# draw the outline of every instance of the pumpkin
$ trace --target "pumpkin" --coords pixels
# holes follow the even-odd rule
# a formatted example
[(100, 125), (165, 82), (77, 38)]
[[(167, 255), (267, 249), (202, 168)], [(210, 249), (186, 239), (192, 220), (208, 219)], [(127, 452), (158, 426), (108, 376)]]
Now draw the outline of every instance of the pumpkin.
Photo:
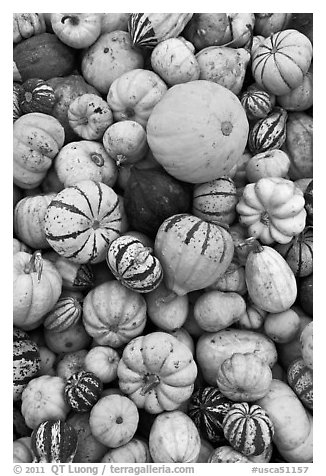
[(207, 287), (215, 282), (226, 270), (232, 261), (234, 249), (232, 238), (225, 229), (217, 225), (209, 223), (189, 214), (178, 214), (166, 219), (159, 228), (156, 236), (154, 246), (155, 254), (160, 261), (163, 269), (165, 285), (177, 295), (183, 295), (189, 292)]
[(106, 282), (89, 291), (84, 300), (83, 307), (83, 321), (87, 333), (95, 339), (98, 344), (103, 345), (107, 345), (116, 348), (128, 342), (135, 337), (141, 334), (145, 326), (146, 320), (146, 303), (144, 298), (140, 294), (128, 289), (116, 280)]
[(123, 230), (122, 225), (122, 202), (112, 188), (100, 182), (89, 180), (84, 180), (59, 192), (49, 205), (44, 220), (44, 229), (46, 238), (51, 247), (60, 255), (77, 263), (95, 263), (103, 261), (107, 250), (111, 241), (118, 237)]
[[(77, 351), (83, 349), (89, 345), (91, 339), (89, 335), (86, 331), (82, 322), (79, 317), (76, 322), (71, 325), (67, 322), (67, 328), (60, 330), (55, 330), (51, 329), (45, 327), (44, 332), (44, 336), (47, 347), (54, 352), (58, 354), (61, 353), (72, 352)], [(64, 327), (64, 323), (61, 327), (59, 322), (57, 328)]]
[(162, 280), (163, 276), (162, 267), (159, 260), (152, 254), (153, 249), (145, 247), (138, 239), (125, 235), (114, 240), (110, 245), (107, 254), (107, 263), (112, 273), (124, 286), (133, 291), (144, 293), (149, 292), (156, 288)]
[(67, 76), (75, 69), (75, 57), (74, 50), (61, 42), (55, 34), (44, 32), (26, 39), (15, 46), (13, 52), (13, 56), (14, 62), (22, 81), (25, 81), (30, 78), (37, 78), (47, 80), (56, 76)]
[(187, 43), (178, 38), (170, 38), (158, 43), (153, 50), (151, 54), (151, 65), (155, 73), (157, 73), (169, 86), (199, 79), (200, 73), (200, 69), (193, 51), (188, 47)]
[(290, 158), (291, 163), (289, 171), (289, 176), (291, 180), (295, 180), (303, 178), (313, 178), (313, 118), (304, 112), (289, 112), (286, 128), (287, 131), (286, 138), (283, 148)]
[(22, 402), (21, 411), (26, 423), (30, 428), (35, 429), (40, 423), (50, 419), (56, 419), (65, 420), (70, 408), (64, 400), (64, 394), (65, 382), (61, 377), (55, 376), (44, 375), (32, 379), (27, 385), (22, 394)]
[(293, 13), (255, 13), (255, 21), (254, 30), (256, 34), (261, 35), (265, 37), (269, 37), (273, 33), (284, 30), (288, 25), (291, 20)]
[(300, 277), (298, 278), (309, 276), (313, 271), (313, 231), (312, 227), (307, 227), (300, 234), (295, 237), (287, 244), (278, 244), (274, 247), (284, 258), (292, 270), (295, 276)]
[(128, 23), (128, 30), (130, 33), (133, 45), (145, 48), (152, 48), (162, 41), (170, 38), (177, 37), (182, 31), (193, 15), (192, 13), (132, 13), (129, 18)]
[(286, 462), (305, 463), (312, 462), (313, 455), (312, 448), (312, 418), (305, 409), (302, 404), (293, 391), (286, 383), (273, 378), (268, 394), (256, 402), (260, 406), (266, 411), (274, 426), (274, 432), (273, 441), (276, 446), (279, 453), (284, 458)]
[(95, 141), (85, 140), (81, 140), (77, 142), (71, 142), (63, 147), (59, 152), (54, 161), (54, 168), (59, 179), (65, 188), (76, 184), (84, 180), (90, 180), (102, 183), (112, 188), (117, 180), (118, 171), (113, 158), (109, 156), (102, 144)]
[(166, 170), (170, 174), (177, 179), (192, 183), (203, 183), (228, 174), (239, 159), (246, 145), (248, 133), (248, 122), (244, 111), (239, 100), (231, 91), (213, 82), (204, 80), (199, 80), (173, 86), (155, 106), (148, 121), (147, 128), (147, 140), (150, 148), (155, 158)]
[(233, 401), (248, 402), (256, 401), (264, 396), (268, 393), (272, 379), (272, 373), (269, 365), (254, 353), (239, 353), (235, 352), (231, 357), (227, 359), (218, 367), (216, 379), (218, 387), (222, 394)]
[(46, 32), (46, 26), (44, 17), (42, 13), (13, 13), (13, 43), (15, 44), (20, 42), (35, 35), (36, 35)]
[(63, 43), (73, 48), (79, 49), (86, 48), (93, 44), (101, 34), (101, 15), (97, 13), (51, 13), (51, 24), (53, 31)]
[(267, 363), (272, 368), (277, 359), (277, 353), (275, 345), (272, 340), (263, 334), (249, 330), (228, 328), (214, 333), (204, 333), (199, 337), (196, 347), (196, 361), (203, 375), (204, 380), (210, 385), (216, 386), (216, 374), (219, 367), (224, 361), (231, 358), (235, 351), (242, 354), (249, 353), (253, 353), (263, 361)]
[(151, 428), (149, 436), (149, 450), (154, 463), (195, 463), (199, 456), (201, 444), (199, 434), (195, 425), (189, 416), (180, 411), (176, 410), (171, 412), (165, 412), (157, 416)]
[(301, 354), (304, 361), (308, 368), (313, 369), (313, 323), (312, 321), (304, 327), (300, 335)]
[(23, 114), (35, 112), (38, 112), (51, 115), (52, 108), (55, 102), (55, 97), (53, 89), (46, 82), (41, 79), (32, 78), (27, 80), (22, 84), (21, 89), (19, 95), (19, 105), (21, 110)]
[(40, 195), (26, 197), (18, 202), (14, 210), (14, 230), (18, 238), (32, 248), (39, 249), (50, 248), (45, 236), (43, 228), (44, 224), (44, 218), (48, 205), (55, 196), (55, 193)]
[(107, 102), (113, 113), (114, 121), (132, 120), (137, 122), (145, 128), (149, 118), (155, 105), (160, 101), (167, 91), (167, 87), (163, 80), (153, 71), (142, 69), (138, 68), (125, 72), (117, 77), (112, 83), (108, 91), (107, 98)]
[(87, 83), (93, 86), (102, 94), (107, 94), (111, 85), (115, 79), (119, 78), (122, 74), (128, 71), (143, 67), (144, 61), (143, 57), (140, 51), (133, 48), (131, 37), (128, 32), (118, 30), (110, 33), (102, 33), (99, 37), (93, 44), (82, 53), (81, 68), (82, 75)]
[(293, 361), (290, 365), (287, 370), (287, 380), (290, 386), (294, 391), (301, 401), (305, 407), (312, 411), (313, 409), (313, 372), (311, 368), (307, 367), (303, 359), (300, 358)]
[(13, 332), (13, 400), (16, 401), (20, 399), (21, 395), (27, 384), (37, 373), (40, 367), (40, 353), (37, 344), (32, 340), (30, 338), (28, 334), (22, 330), (14, 327)]
[(157, 231), (164, 220), (175, 214), (188, 212), (191, 206), (191, 192), (185, 184), (173, 178), (162, 169), (156, 169), (152, 168), (144, 169), (138, 168), (138, 164), (131, 168), (124, 195), (124, 203), (126, 213), (130, 227), (144, 233), (150, 237), (155, 238)]
[(223, 430), (223, 420), (228, 411), (234, 403), (226, 397), (215, 387), (207, 387), (201, 387), (193, 393), (190, 399), (188, 411), (188, 415), (194, 422), (201, 436), (213, 444), (222, 445), (225, 441)]
[(311, 64), (312, 56), (312, 45), (309, 39), (299, 31), (289, 29), (273, 33), (261, 43), (253, 53), (252, 62), (252, 73), (256, 82), (263, 88), (269, 92), (278, 96), (285, 94), (300, 85)]
[(101, 33), (105, 33), (115, 31), (117, 30), (128, 31), (128, 22), (130, 15), (130, 13), (102, 13), (101, 16)]
[(94, 276), (93, 269), (90, 265), (71, 262), (70, 260), (59, 255), (54, 251), (48, 251), (44, 254), (44, 258), (52, 262), (55, 266), (59, 272), (62, 278), (62, 285), (63, 289), (70, 290), (86, 290), (89, 288), (93, 287), (95, 278)]
[(89, 421), (90, 413), (70, 413), (67, 422), (69, 424), (76, 430), (78, 439), (77, 450), (73, 459), (73, 463), (96, 463), (100, 461), (103, 456), (107, 451), (107, 447), (101, 443), (92, 435), (90, 426)]
[(146, 137), (146, 131), (137, 121), (126, 120), (125, 121), (117, 122), (107, 128), (103, 136), (103, 144), (106, 151), (112, 159), (114, 159), (118, 166), (128, 165), (132, 165), (142, 159), (146, 155), (148, 148)]
[(13, 122), (14, 122), (23, 114), (21, 110), (20, 105), (19, 97), (23, 89), (22, 85), (17, 82), (13, 82)]
[(33, 329), (39, 326), (43, 320), (46, 314), (55, 304), (59, 298), (62, 287), (62, 278), (52, 263), (42, 258), (41, 253), (37, 251), (32, 254), (21, 252), (16, 253), (13, 257), (13, 277), (14, 297), (13, 308), (13, 321), (14, 325), (22, 329), (27, 330)]
[(165, 411), (171, 411), (177, 408), (190, 397), (193, 391), (195, 379), (197, 375), (197, 368), (191, 352), (187, 346), (179, 341), (173, 336), (163, 332), (154, 332), (146, 335), (137, 337), (131, 340), (124, 349), (118, 365), (118, 377), (120, 389), (140, 408), (144, 408), (147, 412), (156, 414)]
[(248, 147), (253, 154), (256, 154), (275, 149), (279, 149), (283, 144), (286, 138), (286, 127), (287, 113), (285, 109), (278, 107), (276, 107), (267, 117), (256, 121), (249, 132), (248, 143)]
[(85, 369), (89, 372), (94, 373), (104, 384), (109, 383), (115, 380), (117, 376), (117, 369), (120, 358), (120, 356), (116, 350), (108, 346), (98, 345), (89, 350), (85, 358), (84, 365)]
[(308, 184), (306, 190), (304, 191), (305, 207), (307, 213), (307, 217), (306, 220), (307, 224), (312, 226), (313, 224), (313, 179), (311, 179), (311, 180)]
[(248, 234), (253, 237), (258, 238), (264, 244), (271, 244), (275, 242), (283, 244), (289, 243), (293, 237), (301, 233), (305, 227), (306, 217), (306, 212), (304, 208), (305, 201), (302, 192), (292, 181), (279, 177), (267, 177), (259, 179), (256, 183), (251, 183), (246, 185), (242, 195), (236, 207), (239, 217), (239, 222), (248, 227)]
[(302, 308), (309, 316), (313, 317), (313, 274), (299, 279), (298, 286), (298, 294), (299, 302)]
[(37, 376), (48, 375), (52, 376), (56, 375), (55, 367), (57, 355), (56, 354), (45, 346), (39, 346), (40, 360), (40, 368), (38, 372), (37, 371)]
[(244, 455), (235, 450), (230, 446), (222, 446), (215, 449), (211, 454), (208, 460), (208, 463), (251, 463), (250, 459), (249, 459)]
[(97, 376), (91, 372), (81, 371), (70, 376), (66, 383), (64, 393), (66, 401), (73, 411), (79, 413), (85, 413), (91, 410), (91, 409), (99, 399), (101, 395), (103, 387), (102, 381)]
[(249, 182), (256, 182), (262, 178), (273, 177), (279, 177), (286, 178), (289, 170), (290, 164), (290, 160), (287, 154), (283, 151), (279, 149), (273, 149), (257, 154), (250, 158), (246, 164), (246, 176)]
[(59, 151), (64, 142), (64, 130), (60, 123), (54, 117), (41, 113), (30, 113), (22, 116), (15, 121), (13, 128), (13, 157), (14, 161), (13, 166), (14, 183), (24, 189), (32, 189), (40, 185), (51, 165), (52, 161)]
[(215, 290), (225, 292), (232, 292), (237, 293), (242, 296), (242, 295), (246, 294), (247, 290), (245, 279), (245, 273), (244, 266), (242, 266), (235, 260), (233, 260), (223, 275), (215, 282), (206, 289), (209, 290)]
[(293, 309), (289, 309), (279, 313), (273, 313), (267, 314), (265, 318), (263, 323), (264, 331), (274, 342), (280, 343), (284, 343), (289, 342), (294, 339), (299, 330), (300, 324), (300, 319), (297, 313)]
[(296, 87), (286, 94), (277, 97), (277, 102), (280, 106), (289, 111), (304, 111), (312, 107), (313, 103), (313, 73), (311, 68), (305, 75), (303, 80), (301, 84)]
[(29, 436), (27, 437), (22, 437), (18, 439), (16, 439), (13, 443), (13, 463), (32, 463), (33, 459), (33, 455), (31, 447), (31, 437)]
[(223, 421), (223, 427), (224, 435), (233, 448), (246, 456), (254, 456), (261, 455), (271, 444), (274, 431), (273, 425), (270, 419), (264, 410), (258, 405), (252, 405), (245, 402), (233, 404), (226, 414)]
[(85, 93), (73, 100), (70, 104), (67, 112), (69, 124), (73, 131), (83, 139), (90, 140), (98, 140), (102, 138), (105, 131), (113, 122), (113, 117), (111, 109), (106, 102), (100, 97), (94, 94), (89, 93)]
[(148, 443), (138, 438), (134, 437), (127, 443), (117, 448), (111, 449), (102, 457), (101, 463), (141, 463), (146, 463), (151, 462), (151, 457), (149, 451)]
[(194, 355), (195, 348), (194, 341), (192, 337), (188, 331), (183, 327), (181, 327), (176, 329), (172, 330), (165, 331), (174, 337), (179, 341), (187, 346), (193, 355)]
[(117, 448), (129, 442), (133, 437), (137, 428), (139, 417), (136, 405), (128, 397), (117, 395), (109, 395), (102, 398), (95, 404), (90, 413), (90, 417), (89, 422), (92, 433), (95, 438), (106, 446), (112, 448)]
[(228, 177), (221, 177), (209, 182), (195, 185), (193, 192), (192, 213), (203, 220), (214, 223), (218, 225), (224, 224), (229, 225), (235, 220), (236, 214), (235, 208), (238, 201), (237, 191), (234, 183), (232, 179)]
[(229, 27), (230, 23), (230, 19), (226, 13), (194, 13), (192, 17), (186, 26), (183, 33), (186, 39), (192, 42), (198, 51), (206, 47), (217, 45), (222, 45), (232, 40), (232, 33)]
[(246, 304), (244, 299), (238, 293), (232, 292), (223, 292), (216, 290), (212, 290), (206, 292), (196, 300), (194, 308), (194, 316), (198, 324), (204, 331), (211, 332), (216, 332), (226, 328), (237, 322), (246, 309)]
[(88, 352), (85, 348), (80, 350), (66, 353), (60, 355), (60, 357), (57, 362), (56, 370), (57, 372), (57, 376), (61, 377), (65, 382), (75, 373), (86, 369), (84, 367), (85, 363), (85, 359)]
[(266, 118), (272, 111), (272, 110), (275, 105), (275, 96), (266, 91), (255, 83), (247, 88), (241, 95), (240, 100), (242, 105), (246, 112), (248, 119), (252, 121), (256, 121), (260, 119)]
[(32, 451), (34, 454), (34, 463), (69, 463), (73, 461), (77, 448), (78, 439), (75, 429), (68, 423), (59, 419), (55, 420), (50, 419), (42, 422), (34, 429), (31, 438), (31, 443)]

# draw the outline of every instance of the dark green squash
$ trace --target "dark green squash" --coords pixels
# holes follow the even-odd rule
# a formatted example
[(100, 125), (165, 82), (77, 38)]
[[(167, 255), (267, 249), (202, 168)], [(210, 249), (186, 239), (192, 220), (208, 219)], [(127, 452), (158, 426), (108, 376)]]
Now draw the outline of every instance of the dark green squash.
[(277, 244), (273, 247), (281, 254), (288, 264), (296, 277), (302, 277), (309, 276), (313, 271), (313, 227), (308, 226), (303, 231), (303, 232), (296, 236), (287, 244)]
[(19, 95), (19, 105), (21, 110), (23, 114), (35, 112), (38, 112), (50, 115), (55, 102), (55, 97), (54, 92), (52, 87), (47, 84), (44, 80), (36, 78), (30, 78), (23, 83)]
[(309, 316), (313, 317), (313, 274), (309, 275), (309, 276), (299, 279), (298, 286), (298, 292), (299, 302), (304, 312), (306, 312)]
[(129, 225), (131, 229), (144, 233), (151, 237), (155, 237), (157, 231), (163, 221), (173, 215), (188, 212), (191, 206), (191, 199), (192, 193), (189, 186), (175, 179), (162, 170), (152, 169), (139, 169), (133, 165), (126, 187), (124, 197), (124, 205)]

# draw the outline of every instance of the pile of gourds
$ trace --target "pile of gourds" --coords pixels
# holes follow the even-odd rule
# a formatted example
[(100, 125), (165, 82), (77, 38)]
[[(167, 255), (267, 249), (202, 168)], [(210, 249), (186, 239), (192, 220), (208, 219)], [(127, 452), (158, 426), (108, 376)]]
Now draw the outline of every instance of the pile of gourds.
[(13, 104), (13, 219), (14, 239), (13, 272), (13, 348), (14, 462), (221, 463), (312, 463), (313, 349), (313, 287), (312, 14), (117, 13), (14, 13), (13, 18), (14, 63)]

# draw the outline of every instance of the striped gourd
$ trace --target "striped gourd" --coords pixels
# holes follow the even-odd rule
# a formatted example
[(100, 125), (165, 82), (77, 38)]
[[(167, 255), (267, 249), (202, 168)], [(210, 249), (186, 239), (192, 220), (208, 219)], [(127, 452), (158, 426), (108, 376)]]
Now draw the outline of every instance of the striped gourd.
[(251, 84), (243, 93), (240, 100), (249, 120), (256, 120), (264, 118), (270, 113), (275, 105), (275, 96), (269, 93), (260, 87), (256, 84)]
[(53, 88), (41, 79), (32, 78), (25, 81), (22, 85), (19, 96), (19, 103), (21, 110), (24, 114), (34, 112), (38, 112), (47, 114), (51, 114), (52, 109), (55, 103), (55, 94)]
[(45, 420), (38, 425), (33, 431), (31, 437), (31, 446), (34, 457), (33, 463), (68, 463), (72, 462), (77, 449), (78, 439), (77, 431), (67, 422), (60, 420)]
[(111, 271), (118, 280), (129, 289), (138, 292), (149, 292), (158, 287), (163, 277), (163, 273), (161, 265), (159, 261), (152, 253), (152, 249), (143, 245), (140, 240), (128, 235), (124, 235), (113, 241), (109, 247), (107, 255), (107, 263)]
[(275, 245), (275, 249), (282, 255), (292, 270), (295, 276), (300, 277), (304, 277), (310, 275), (313, 271), (313, 227), (307, 227), (304, 231), (295, 237), (287, 244), (279, 244)]
[(237, 192), (235, 185), (232, 179), (228, 177), (223, 177), (213, 180), (213, 181), (195, 185), (193, 195), (193, 206), (192, 213), (203, 220), (217, 224), (224, 224), (231, 225), (236, 216), (235, 208), (238, 201)]
[(223, 432), (223, 421), (225, 416), (233, 403), (226, 397), (215, 387), (200, 387), (191, 397), (188, 409), (188, 415), (194, 422), (202, 437), (212, 443), (220, 445), (226, 443)]
[(253, 154), (256, 154), (275, 149), (280, 149), (286, 138), (286, 131), (287, 111), (281, 108), (277, 107), (265, 118), (261, 119), (255, 123), (249, 132), (248, 141), (248, 147)]
[(308, 409), (313, 410), (313, 370), (307, 366), (302, 358), (298, 358), (291, 363), (288, 368), (287, 373), (287, 379), (289, 384), (301, 401)]
[(65, 297), (59, 299), (52, 310), (47, 314), (43, 323), (45, 329), (55, 332), (62, 332), (68, 329), (72, 326), (76, 324), (81, 318), (82, 308), (80, 304), (75, 298), (71, 297)]
[(146, 48), (153, 48), (160, 42), (166, 39), (178, 36), (192, 17), (193, 13), (132, 13), (129, 18), (128, 25), (128, 29), (131, 36), (133, 45)]
[(93, 286), (95, 280), (93, 271), (90, 265), (84, 264), (75, 263), (70, 260), (63, 257), (59, 255), (53, 251), (49, 251), (42, 256), (47, 259), (53, 263), (59, 272), (62, 278), (62, 285), (63, 289), (72, 290), (82, 290), (87, 289)]
[(46, 238), (51, 247), (60, 255), (70, 259), (74, 262), (81, 263), (97, 263), (103, 261), (107, 250), (111, 242), (119, 236), (124, 231), (122, 201), (112, 188), (100, 182), (87, 180), (66, 188), (59, 192), (49, 205), (44, 221), (44, 229)]
[(24, 389), (28, 383), (35, 375), (38, 371), (40, 367), (40, 358), (39, 349), (36, 343), (32, 341), (27, 333), (20, 329), (14, 327), (13, 332), (13, 400), (15, 401), (19, 400)]
[(270, 446), (274, 432), (273, 424), (265, 410), (258, 405), (250, 405), (244, 402), (234, 404), (228, 411), (223, 422), (223, 427), (224, 435), (234, 449), (247, 456), (254, 456), (262, 454)]
[(157, 233), (154, 246), (155, 253), (162, 265), (167, 288), (179, 295), (184, 295), (189, 292), (205, 288), (214, 283), (226, 270), (232, 261), (234, 250), (234, 244), (231, 236), (223, 227), (204, 221), (197, 217), (187, 214), (177, 214), (165, 220), (160, 227)]
[(15, 122), (22, 114), (22, 112), (19, 103), (19, 95), (22, 88), (22, 87), (19, 83), (15, 82), (13, 82), (13, 122)]
[(64, 392), (66, 402), (67, 402), (74, 412), (79, 413), (84, 413), (90, 411), (91, 409), (99, 399), (102, 393), (103, 385), (100, 379), (93, 373), (82, 370), (71, 375), (71, 377), (67, 380)]

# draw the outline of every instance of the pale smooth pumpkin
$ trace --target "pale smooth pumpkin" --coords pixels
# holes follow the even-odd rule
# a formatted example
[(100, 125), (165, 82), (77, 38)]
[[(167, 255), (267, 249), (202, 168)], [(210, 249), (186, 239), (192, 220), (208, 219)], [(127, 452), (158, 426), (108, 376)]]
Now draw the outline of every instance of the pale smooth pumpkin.
[(97, 13), (51, 13), (51, 25), (54, 32), (62, 42), (73, 48), (81, 49), (91, 46), (97, 39), (101, 32), (101, 15)]
[(85, 358), (84, 364), (85, 370), (92, 372), (104, 383), (109, 383), (116, 379), (117, 375), (117, 370), (120, 356), (116, 350), (108, 346), (101, 346), (99, 345), (89, 350)]
[(275, 342), (280, 343), (285, 343), (291, 341), (295, 337), (299, 330), (300, 324), (300, 319), (297, 313), (293, 309), (289, 309), (279, 313), (270, 313), (265, 317), (264, 322), (264, 330), (267, 335)]

